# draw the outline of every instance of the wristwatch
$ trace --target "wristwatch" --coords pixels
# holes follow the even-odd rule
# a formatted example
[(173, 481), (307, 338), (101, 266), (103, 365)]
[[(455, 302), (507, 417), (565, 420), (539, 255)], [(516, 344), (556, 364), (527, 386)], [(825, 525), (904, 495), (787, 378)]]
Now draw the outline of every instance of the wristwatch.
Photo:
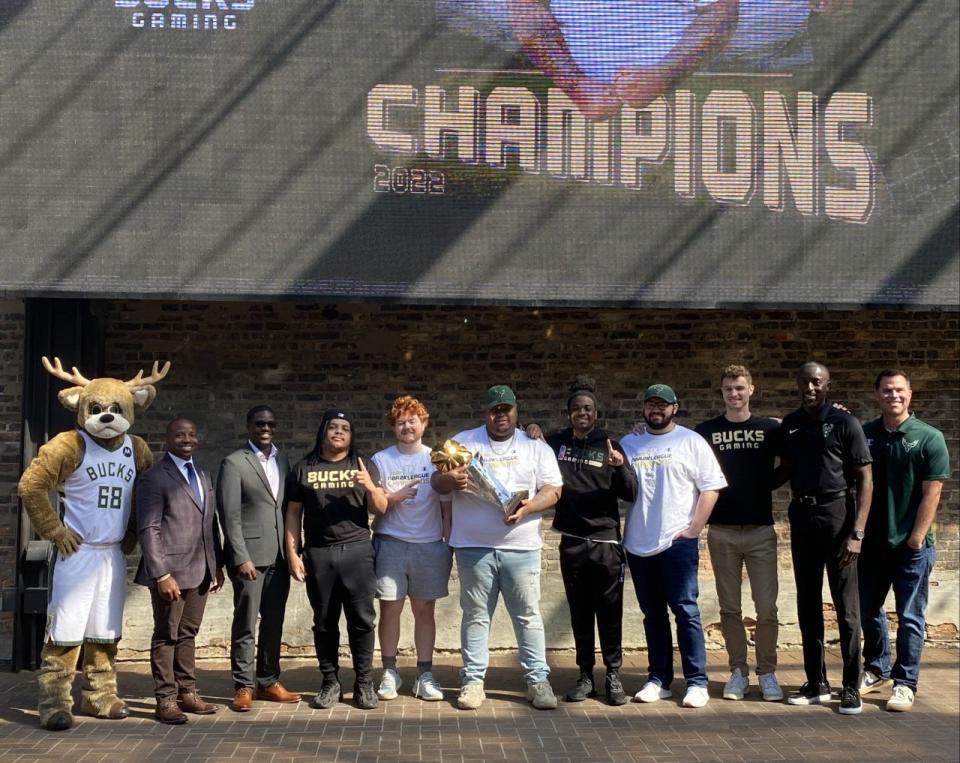
[(864, 530), (860, 529), (854, 528), (851, 533), (852, 538), (858, 541), (862, 541), (865, 536)]

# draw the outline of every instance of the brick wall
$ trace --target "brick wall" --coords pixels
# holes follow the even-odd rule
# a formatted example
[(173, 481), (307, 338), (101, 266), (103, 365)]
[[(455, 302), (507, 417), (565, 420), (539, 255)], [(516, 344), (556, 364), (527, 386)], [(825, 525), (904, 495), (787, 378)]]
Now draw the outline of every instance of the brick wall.
[[(18, 301), (0, 301), (0, 591), (9, 591), (15, 587), (15, 569), (19, 504), (14, 490), (20, 471), (21, 428), (22, 424), (21, 408), (24, 322), (23, 303)], [(13, 612), (0, 610), (0, 662), (9, 660), (11, 656)], [(12, 597), (3, 604), (13, 605)]]
[[(681, 397), (685, 424), (691, 425), (721, 410), (717, 374), (724, 365), (738, 361), (753, 369), (757, 390), (752, 407), (760, 414), (782, 414), (798, 405), (793, 377), (800, 363), (815, 358), (832, 368), (835, 395), (863, 419), (875, 416), (871, 382), (878, 368), (900, 363), (913, 374), (917, 414), (946, 431), (956, 476), (960, 409), (958, 402), (958, 314), (937, 312), (836, 312), (524, 309), (501, 307), (465, 307), (119, 302), (104, 305), (107, 325), (106, 367), (109, 374), (127, 377), (156, 359), (173, 361), (171, 375), (159, 385), (158, 400), (134, 427), (159, 453), (164, 425), (173, 414), (186, 413), (199, 424), (204, 445), (198, 459), (211, 470), (242, 440), (245, 410), (265, 400), (273, 405), (280, 421), (277, 440), (295, 459), (311, 447), (322, 410), (336, 404), (354, 410), (359, 446), (369, 452), (391, 442), (383, 416), (394, 396), (406, 392), (423, 398), (432, 412), (428, 441), (480, 423), (484, 390), (492, 383), (511, 383), (520, 398), (521, 420), (560, 426), (566, 386), (581, 371), (595, 376), (607, 428), (616, 434), (627, 431), (636, 417), (641, 390), (654, 379), (671, 384)], [(955, 478), (946, 486), (937, 539), (939, 557), (931, 593), (931, 636), (956, 641), (958, 617), (958, 492)], [(547, 531), (544, 552), (543, 605), (552, 647), (572, 646), (556, 554), (556, 539)], [(776, 512), (781, 543), (781, 616), (784, 643), (798, 643), (783, 493)], [(127, 655), (144, 652), (149, 635), (148, 600), (142, 588), (130, 586), (124, 643)], [(211, 600), (202, 633), (206, 653), (222, 653), (229, 639), (230, 600), (228, 592)], [(310, 609), (297, 586), (289, 604), (285, 639), (291, 652), (311, 651)], [(438, 606), (439, 648), (457, 649), (459, 620), (454, 580), (451, 596)], [(718, 617), (708, 560), (703, 549), (701, 599), (707, 632), (719, 640)], [(634, 648), (642, 643), (640, 618), (631, 590), (625, 605), (625, 642)], [(515, 643), (505, 619), (499, 612), (493, 645), (507, 647)], [(0, 337), (15, 337), (23, 327), (15, 312), (6, 309)], [(409, 621), (402, 643), (410, 646)], [(4, 405), (16, 411), (16, 396)]]

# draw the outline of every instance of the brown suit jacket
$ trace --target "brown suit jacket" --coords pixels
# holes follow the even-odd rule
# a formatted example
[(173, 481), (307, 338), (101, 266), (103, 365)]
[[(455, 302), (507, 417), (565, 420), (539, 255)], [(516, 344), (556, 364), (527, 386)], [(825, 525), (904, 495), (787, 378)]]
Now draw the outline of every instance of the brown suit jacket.
[(183, 590), (199, 587), (206, 577), (215, 581), (217, 571), (222, 565), (222, 550), (214, 489), (206, 472), (195, 465), (204, 493), (204, 507), (200, 506), (182, 473), (167, 453), (160, 461), (138, 479), (136, 486), (137, 525), (142, 555), (134, 582), (155, 588), (157, 578), (170, 573)]

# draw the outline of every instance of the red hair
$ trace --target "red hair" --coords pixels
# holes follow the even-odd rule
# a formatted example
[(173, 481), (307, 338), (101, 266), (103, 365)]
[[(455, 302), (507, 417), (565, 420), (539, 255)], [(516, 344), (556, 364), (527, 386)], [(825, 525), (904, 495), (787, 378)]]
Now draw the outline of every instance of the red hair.
[(408, 395), (397, 397), (387, 415), (388, 421), (391, 427), (400, 419), (416, 415), (422, 422), (426, 423), (429, 418), (429, 413), (425, 406), (417, 399)]

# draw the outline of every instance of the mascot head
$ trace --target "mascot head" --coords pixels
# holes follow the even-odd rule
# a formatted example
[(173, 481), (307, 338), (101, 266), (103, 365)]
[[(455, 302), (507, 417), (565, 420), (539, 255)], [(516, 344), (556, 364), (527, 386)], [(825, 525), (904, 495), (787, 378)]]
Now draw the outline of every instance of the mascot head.
[(162, 380), (167, 374), (171, 365), (168, 360), (161, 370), (155, 361), (150, 376), (144, 378), (142, 369), (133, 379), (127, 381), (111, 378), (97, 378), (89, 381), (74, 366), (71, 373), (65, 372), (58, 357), (52, 365), (46, 356), (41, 360), (45, 369), (55, 377), (77, 386), (62, 390), (58, 395), (59, 400), (68, 410), (75, 411), (77, 425), (97, 440), (106, 441), (122, 437), (134, 422), (135, 412), (145, 410), (156, 398), (156, 390), (153, 384)]

